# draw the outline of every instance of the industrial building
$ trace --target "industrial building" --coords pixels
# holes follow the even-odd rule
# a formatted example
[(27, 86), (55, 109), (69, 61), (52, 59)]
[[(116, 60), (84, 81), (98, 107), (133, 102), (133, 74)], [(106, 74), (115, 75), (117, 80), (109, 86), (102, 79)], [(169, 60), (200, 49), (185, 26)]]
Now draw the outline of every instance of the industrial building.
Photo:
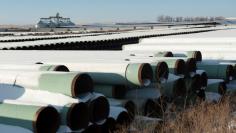
[(75, 23), (71, 22), (70, 18), (63, 18), (62, 15), (61, 17), (59, 13), (57, 13), (56, 16), (51, 16), (48, 18), (40, 18), (40, 21), (37, 23), (36, 28), (71, 28), (76, 27)]

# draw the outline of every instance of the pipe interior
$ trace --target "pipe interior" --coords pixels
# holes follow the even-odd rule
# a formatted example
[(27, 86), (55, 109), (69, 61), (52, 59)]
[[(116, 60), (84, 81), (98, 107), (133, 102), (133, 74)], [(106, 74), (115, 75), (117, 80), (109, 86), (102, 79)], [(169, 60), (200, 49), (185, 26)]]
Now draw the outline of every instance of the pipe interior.
[(181, 59), (177, 59), (175, 65), (175, 74), (180, 75), (184, 75), (185, 71), (185, 65), (186, 67), (185, 61)]
[(89, 105), (89, 109), (91, 114), (90, 115), (90, 121), (94, 123), (104, 120), (109, 116), (109, 110), (110, 112), (109, 103), (108, 101), (105, 97), (101, 96), (91, 101)]
[(228, 65), (227, 67), (226, 74), (227, 77), (226, 82), (228, 82), (232, 80), (234, 75), (234, 70), (232, 65)]
[(166, 62), (159, 62), (157, 65), (156, 73), (157, 77), (156, 76), (157, 80), (159, 80), (160, 82), (161, 78), (168, 79), (169, 71), (169, 70), (168, 66)]
[(76, 76), (73, 86), (72, 90), (73, 92), (71, 93), (75, 96), (73, 97), (78, 97), (79, 95), (84, 93), (91, 92), (93, 91), (93, 87), (94, 87), (92, 78), (87, 74), (78, 74), (80, 75)]
[(106, 122), (103, 124), (101, 128), (102, 128), (102, 133), (111, 133), (115, 131), (116, 129), (116, 120), (114, 118), (108, 117), (110, 118), (107, 118)]
[(198, 74), (196, 74), (192, 79), (191, 88), (193, 92), (195, 92), (201, 89), (202, 85), (201, 80), (201, 76)]
[(137, 113), (137, 107), (134, 102), (129, 100), (129, 101), (126, 102), (124, 106), (124, 107), (128, 112), (131, 120), (134, 120), (134, 118)]
[(142, 75), (138, 75), (141, 77), (138, 79), (141, 79), (141, 83), (145, 86), (148, 86), (151, 82), (153, 79), (153, 73), (151, 65), (147, 63), (144, 63), (142, 66), (140, 71), (142, 72), (140, 74)]
[(77, 130), (82, 129), (87, 127), (89, 123), (89, 119), (88, 106), (84, 103), (79, 103), (77, 104), (73, 104), (70, 109), (68, 115), (68, 122), (67, 122), (69, 127), (73, 130)]
[(186, 67), (187, 73), (196, 72), (197, 68), (196, 61), (194, 58), (188, 58), (186, 62)]
[(131, 123), (131, 120), (129, 115), (128, 112), (124, 111), (122, 112), (118, 115), (117, 120), (116, 120), (118, 125), (127, 126)]
[(56, 71), (65, 72), (69, 72), (68, 66), (67, 68), (65, 65), (59, 65), (53, 70)]
[(204, 101), (206, 99), (205, 90), (201, 89), (200, 89), (197, 94), (197, 99), (201, 100), (199, 101)]
[(187, 90), (184, 79), (181, 78), (179, 79), (176, 81), (175, 81), (173, 90), (174, 96), (174, 97), (185, 96), (187, 95)]
[(197, 59), (195, 60), (198, 61), (202, 61), (202, 55), (200, 51), (194, 51), (193, 54), (193, 58)]
[(203, 87), (207, 87), (208, 81), (208, 77), (206, 72), (203, 72), (200, 77), (201, 79), (202, 88)]
[(154, 107), (155, 109), (155, 103), (152, 99), (148, 99), (145, 104), (144, 110), (144, 114), (145, 116), (149, 116), (149, 117), (153, 116), (153, 115), (155, 112)]
[(174, 57), (173, 53), (169, 51), (165, 52), (164, 58), (165, 57)]
[(55, 133), (59, 127), (60, 123), (60, 116), (56, 109), (55, 109), (52, 107), (43, 107), (45, 108), (41, 108), (37, 113), (36, 119), (34, 127), (34, 131), (38, 133)]
[(144, 114), (145, 116), (154, 117), (162, 117), (162, 116), (166, 109), (167, 105), (164, 99), (160, 97), (161, 98), (156, 99), (158, 100), (148, 99), (146, 102), (144, 109)]

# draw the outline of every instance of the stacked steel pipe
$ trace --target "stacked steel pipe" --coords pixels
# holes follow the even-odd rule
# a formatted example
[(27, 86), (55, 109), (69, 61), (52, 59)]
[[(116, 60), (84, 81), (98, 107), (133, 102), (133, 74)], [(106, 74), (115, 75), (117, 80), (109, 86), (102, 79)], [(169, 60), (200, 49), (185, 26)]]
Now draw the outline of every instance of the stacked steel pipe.
[[(61, 130), (70, 130), (64, 132), (113, 132), (121, 126), (129, 126), (132, 121), (141, 115), (156, 118), (162, 118), (165, 113), (171, 108), (181, 109), (205, 100), (209, 101), (212, 97), (209, 95), (216, 95), (220, 97), (229, 94), (236, 94), (236, 62), (234, 57), (231, 57), (235, 48), (227, 43), (225, 48), (212, 47), (212, 42), (204, 42), (204, 39), (200, 39), (201, 46), (196, 45), (198, 42), (190, 43), (186, 41), (182, 44), (178, 41), (178, 47), (174, 42), (164, 43), (164, 41), (157, 43), (155, 39), (143, 39), (139, 44), (123, 46), (124, 51), (13, 51), (5, 51), (0, 53), (0, 124), (11, 126), (18, 126), (34, 132), (57, 132)], [(84, 42), (88, 46), (99, 47), (103, 45), (121, 40), (111, 39), (114, 41), (101, 40), (95, 45), (89, 41)], [(78, 47), (77, 42), (65, 42), (65, 45), (69, 45), (74, 47)], [(57, 47), (60, 43), (43, 47)], [(215, 44), (219, 46), (225, 41), (220, 41)], [(223, 50), (219, 56), (218, 50)], [(225, 55), (225, 59), (220, 57)], [(144, 35), (138, 38), (144, 38)]]

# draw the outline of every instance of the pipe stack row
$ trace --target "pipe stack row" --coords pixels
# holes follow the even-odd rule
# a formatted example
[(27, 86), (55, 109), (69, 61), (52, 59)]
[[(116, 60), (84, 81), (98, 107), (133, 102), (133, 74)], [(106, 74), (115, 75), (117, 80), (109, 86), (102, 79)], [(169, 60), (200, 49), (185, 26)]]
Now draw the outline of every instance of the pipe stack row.
[[(30, 130), (34, 132), (50, 132), (66, 130), (62, 125), (75, 132), (90, 132), (95, 131), (106, 132), (113, 131), (117, 128), (116, 124), (128, 126), (135, 117), (144, 116), (162, 118), (165, 113), (169, 111), (170, 107), (174, 105), (176, 109), (180, 109), (189, 105), (193, 105), (201, 101), (212, 99), (211, 95), (216, 95), (219, 97), (228, 93), (234, 93), (234, 89), (235, 69), (233, 61), (230, 63), (217, 60), (210, 60), (204, 59), (200, 51), (159, 51), (153, 48), (152, 51), (144, 50), (135, 51), (131, 50), (115, 51), (13, 51), (15, 52), (8, 51), (1, 53), (1, 58), (8, 57), (8, 60), (1, 60), (0, 71), (0, 87), (2, 106), (0, 114), (3, 119), (0, 123), (13, 126), (19, 126)], [(42, 109), (45, 114), (39, 115)], [(14, 62), (14, 64), (8, 62)]]
[[(63, 132), (95, 132), (99, 129), (102, 132), (108, 132), (116, 129), (116, 125), (125, 125), (131, 122), (131, 116), (125, 108), (117, 106), (110, 106), (108, 99), (101, 94), (94, 92), (94, 85), (93, 80), (89, 74), (77, 71), (71, 71), (64, 65), (47, 65), (39, 63), (29, 65), (11, 65), (13, 64), (5, 65), (0, 65), (0, 108), (0, 129), (6, 127), (5, 132), (9, 132), (15, 129), (15, 133), (19, 127), (30, 132), (44, 133)], [(107, 122), (112, 120), (112, 124)]]

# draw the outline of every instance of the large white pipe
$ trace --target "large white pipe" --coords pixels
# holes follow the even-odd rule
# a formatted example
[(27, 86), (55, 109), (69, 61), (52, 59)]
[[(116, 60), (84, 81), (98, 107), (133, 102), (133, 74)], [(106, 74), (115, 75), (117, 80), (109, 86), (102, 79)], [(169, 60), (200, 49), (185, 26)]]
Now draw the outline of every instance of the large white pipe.
[[(30, 63), (30, 65), (41, 62), (43, 63), (54, 62), (61, 62), (64, 66), (64, 63), (73, 63), (84, 62), (88, 61), (93, 62), (91, 61), (101, 62), (109, 60), (109, 62), (113, 62), (114, 63), (119, 61), (120, 60), (124, 60), (129, 58), (135, 58), (131, 55), (129, 54), (133, 54), (133, 51), (128, 52), (122, 51), (123, 52), (119, 52), (111, 51), (113, 52), (105, 51), (55, 51), (23, 51), (19, 50), (15, 51), (9, 51), (4, 51), (0, 52), (0, 64), (6, 65), (4, 64), (20, 65), (24, 64), (29, 65)], [(144, 51), (135, 51), (135, 53), (143, 53), (149, 55), (149, 51), (142, 52)], [(147, 56), (139, 56), (139, 54), (134, 57), (138, 58), (142, 57), (142, 58)], [(153, 50), (155, 55), (155, 49), (153, 49)], [(154, 58), (157, 56), (153, 56)]]
[(235, 51), (210, 51), (212, 52), (208, 51), (201, 51), (203, 60), (206, 59), (221, 60), (227, 60), (232, 61), (236, 60)]
[(108, 99), (103, 95), (98, 93), (94, 93), (90, 95), (89, 94), (88, 99), (84, 98), (82, 98), (84, 102), (85, 101), (88, 104), (90, 117), (90, 122), (92, 122), (92, 123), (100, 125), (103, 124), (109, 115), (110, 110), (109, 106), (110, 106)]
[(102, 62), (82, 62), (80, 63), (65, 63), (67, 66), (71, 71), (75, 71), (86, 72), (91, 76), (95, 83), (101, 84), (120, 85), (132, 85), (145, 86), (149, 85), (152, 80), (153, 76), (153, 74), (152, 69), (150, 65), (146, 63), (122, 63)]
[(0, 64), (0, 70), (14, 70), (29, 71), (60, 71), (69, 72), (69, 70), (66, 66), (62, 65), (57, 65), (41, 64), (31, 64), (27, 65), (11, 64)]
[(46, 91), (27, 89), (29, 88), (23, 88), (18, 86), (14, 86), (5, 84), (0, 84), (0, 102), (4, 102), (7, 103), (11, 102), (11, 104), (22, 104), (37, 105), (41, 106), (42, 105), (50, 105), (54, 107), (61, 113), (62, 117), (61, 116), (63, 126), (64, 125), (68, 125), (71, 129), (76, 130), (86, 128), (88, 124), (89, 120), (88, 108), (86, 104), (82, 102), (80, 101), (82, 100), (72, 98), (68, 96), (58, 93), (53, 93)]
[(218, 44), (222, 43), (229, 44), (236, 43), (236, 37), (191, 37), (193, 38), (187, 37), (182, 37), (176, 38), (168, 37), (164, 38), (166, 37), (160, 38), (162, 37), (158, 37), (154, 38), (148, 38), (142, 39), (140, 40), (140, 44), (144, 45), (147, 44), (161, 45), (166, 44), (197, 44), (209, 44), (207, 43), (214, 44)]
[(205, 61), (199, 62), (197, 64), (197, 68), (203, 70), (205, 70), (209, 78), (216, 79), (223, 79), (227, 82), (233, 79), (234, 73), (233, 66), (229, 64), (220, 64), (218, 61), (206, 60), (207, 61), (203, 60)]
[(235, 45), (212, 45), (208, 44), (201, 46), (197, 45), (199, 44), (194, 45), (180, 44), (176, 45), (178, 44), (161, 45), (148, 45), (150, 44), (144, 45), (137, 44), (134, 44), (130, 45), (125, 45), (121, 48), (124, 50), (128, 50), (135, 51), (133, 50), (140, 51), (146, 51), (151, 50), (151, 51), (155, 50), (162, 51), (216, 51), (232, 51), (230, 52), (236, 51), (236, 47), (233, 46)]
[(69, 72), (55, 72), (35, 71), (8, 71), (0, 70), (0, 83), (5, 84), (9, 84), (15, 86), (19, 86), (27, 88), (42, 90), (44, 90), (52, 92), (56, 92), (64, 94), (69, 96), (76, 97), (81, 94), (88, 92), (91, 92), (93, 89), (93, 82), (91, 78), (86, 74), (81, 74)]
[(36, 90), (25, 88), (19, 86), (15, 86), (10, 84), (0, 84), (0, 101), (2, 101), (8, 99), (15, 100), (28, 101), (38, 103), (46, 103), (57, 106), (64, 106), (71, 103), (77, 103), (80, 101), (77, 99), (75, 99), (68, 96), (64, 95), (60, 93), (53, 93), (48, 91)]

